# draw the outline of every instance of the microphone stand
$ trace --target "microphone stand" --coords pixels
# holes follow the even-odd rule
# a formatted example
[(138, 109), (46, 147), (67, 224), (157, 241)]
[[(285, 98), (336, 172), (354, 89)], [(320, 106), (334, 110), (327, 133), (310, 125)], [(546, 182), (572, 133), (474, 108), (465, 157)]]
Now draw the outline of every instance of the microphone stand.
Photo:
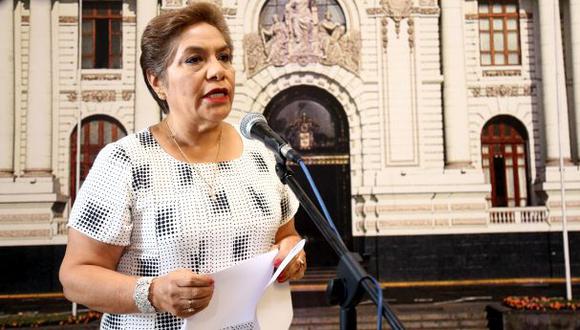
[[(324, 217), (299, 184), (286, 164), (286, 159), (275, 153), (277, 163), (276, 172), (282, 183), (287, 184), (292, 190), (311, 219), (340, 259), (337, 268), (337, 278), (329, 280), (326, 294), (331, 304), (340, 304), (340, 330), (356, 330), (357, 324), (356, 307), (366, 291), (374, 303), (378, 305), (378, 294), (376, 288), (370, 280), (370, 277), (360, 264), (362, 259), (358, 253), (350, 252), (343, 241), (332, 229)], [(405, 329), (388, 304), (384, 301), (381, 315), (387, 319), (391, 329)]]

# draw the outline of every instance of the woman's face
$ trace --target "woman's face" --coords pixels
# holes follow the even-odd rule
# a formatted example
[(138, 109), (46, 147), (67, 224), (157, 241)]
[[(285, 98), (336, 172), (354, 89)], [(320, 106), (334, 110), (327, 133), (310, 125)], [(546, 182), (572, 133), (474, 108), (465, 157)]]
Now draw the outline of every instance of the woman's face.
[(230, 114), (233, 99), (235, 83), (235, 74), (232, 64), (232, 51), (228, 46), (223, 36), (219, 30), (210, 24), (202, 22), (190, 26), (183, 31), (177, 41), (177, 47), (175, 57), (168, 67), (164, 78), (161, 82), (161, 89), (165, 94), (171, 113), (183, 120), (191, 121), (199, 125), (218, 124)]

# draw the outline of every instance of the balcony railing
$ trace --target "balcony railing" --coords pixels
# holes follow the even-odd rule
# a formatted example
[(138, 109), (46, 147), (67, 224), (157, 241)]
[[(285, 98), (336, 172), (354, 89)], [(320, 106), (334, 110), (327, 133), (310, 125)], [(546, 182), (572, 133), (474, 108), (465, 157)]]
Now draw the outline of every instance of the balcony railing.
[(500, 208), (490, 208), (489, 211), (488, 225), (517, 224), (524, 224), (549, 223), (549, 210), (545, 207), (519, 207), (515, 208), (505, 207)]

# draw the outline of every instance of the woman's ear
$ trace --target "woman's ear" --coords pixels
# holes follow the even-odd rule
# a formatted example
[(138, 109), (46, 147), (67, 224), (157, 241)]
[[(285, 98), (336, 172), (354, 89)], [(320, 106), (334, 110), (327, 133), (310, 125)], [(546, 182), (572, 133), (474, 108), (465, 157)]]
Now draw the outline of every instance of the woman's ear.
[(147, 74), (147, 78), (149, 83), (156, 93), (159, 99), (164, 100), (166, 99), (165, 88), (162, 79), (155, 75), (150, 71), (148, 71)]

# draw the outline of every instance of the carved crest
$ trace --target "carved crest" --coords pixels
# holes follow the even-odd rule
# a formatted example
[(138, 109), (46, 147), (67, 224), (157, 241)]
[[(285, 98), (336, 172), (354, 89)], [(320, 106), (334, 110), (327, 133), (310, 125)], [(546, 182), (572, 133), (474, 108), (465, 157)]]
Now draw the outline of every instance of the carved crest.
[(401, 20), (409, 17), (412, 11), (412, 0), (381, 0), (381, 4), (386, 15), (394, 20), (396, 32), (398, 36), (400, 32), (400, 26)]

